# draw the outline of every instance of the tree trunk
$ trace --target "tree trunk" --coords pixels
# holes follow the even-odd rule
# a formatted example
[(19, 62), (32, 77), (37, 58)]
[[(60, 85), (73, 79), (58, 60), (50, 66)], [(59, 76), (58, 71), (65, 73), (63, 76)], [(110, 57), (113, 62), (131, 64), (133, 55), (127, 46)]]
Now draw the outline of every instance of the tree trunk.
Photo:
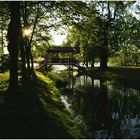
[(107, 66), (108, 60), (108, 51), (107, 47), (102, 47), (101, 50), (101, 55), (100, 60), (101, 58), (100, 64), (100, 68), (107, 68), (108, 64)]
[(22, 79), (25, 79), (26, 77), (26, 66), (25, 53), (25, 48), (23, 36), (22, 31), (22, 27), (20, 22), (20, 49), (21, 63), (21, 71)]
[(20, 2), (11, 2), (9, 3), (10, 13), (10, 21), (8, 29), (8, 38), (9, 42), (8, 45), (8, 49), (10, 57), (10, 73), (9, 90), (11, 91), (15, 91), (17, 89), (18, 85), (18, 52), (19, 42), (20, 20)]
[[(25, 53), (27, 65), (27, 71), (28, 77), (32, 78), (30, 77), (33, 75), (35, 75), (34, 71), (33, 58), (31, 50), (31, 45), (35, 31), (36, 26), (39, 18), (39, 13), (38, 15), (39, 11), (39, 6), (37, 10), (38, 11), (36, 16), (35, 21), (33, 25), (33, 28), (32, 33), (30, 39), (26, 36), (25, 37), (25, 51), (26, 49)], [(26, 2), (25, 2), (22, 8), (23, 12), (23, 18), (24, 24), (24, 28), (27, 28), (29, 25), (28, 20), (28, 16), (30, 16), (26, 13), (28, 13), (27, 11), (27, 7)]]
[(95, 58), (96, 57), (92, 56), (91, 67), (94, 68)]
[(33, 73), (34, 69), (33, 58), (31, 51), (30, 49), (29, 56), (30, 54), (31, 66), (31, 70)]
[[(0, 21), (1, 19), (0, 23), (1, 23), (0, 29), (1, 27), (0, 31), (1, 29), (1, 57), (4, 53), (4, 25), (5, 21), (4, 16), (4, 11), (1, 11)], [(1, 3), (0, 8), (4, 7), (3, 6), (3, 3)]]
[(100, 58), (101, 60), (100, 64), (100, 68), (106, 68), (109, 66), (107, 65), (108, 61), (109, 51), (108, 47), (109, 43), (108, 45), (109, 34), (109, 30), (108, 32), (109, 28), (109, 21), (108, 21), (103, 28), (103, 37), (104, 35), (103, 39), (103, 43), (100, 50), (100, 56), (101, 54)]
[(27, 68), (28, 77), (29, 75), (30, 77), (30, 49), (28, 45), (27, 40), (25, 40), (25, 46), (26, 52), (25, 50), (26, 54), (25, 52), (26, 56)]
[[(27, 76), (26, 79), (28, 77), (29, 79), (30, 75), (30, 54), (29, 53), (30, 49), (28, 45), (29, 41), (28, 36), (25, 35), (24, 38), (24, 50), (25, 64), (25, 69), (26, 67), (25, 75)], [(27, 3), (25, 2), (23, 3), (22, 4), (22, 10), (23, 20), (24, 28), (23, 26), (24, 29), (28, 28), (29, 24), (28, 22), (28, 18), (29, 14), (28, 16)]]
[(111, 12), (110, 7), (110, 3), (108, 0), (107, 5), (107, 9), (108, 13), (107, 14), (108, 20), (104, 23), (103, 24), (103, 29), (102, 27), (103, 33), (103, 37), (104, 35), (103, 42), (101, 50), (101, 57), (100, 68), (107, 68), (108, 67), (107, 63), (108, 63), (109, 50), (108, 45), (109, 47), (109, 29), (111, 21)]
[[(36, 74), (32, 71), (34, 71), (33, 56), (31, 50), (31, 45), (35, 31), (36, 26), (38, 21), (39, 16), (38, 13), (37, 13), (34, 24), (33, 29), (31, 36), (31, 37), (28, 44), (29, 50), (29, 55), (31, 63), (31, 69), (30, 69), (32, 73), (33, 75), (33, 73)], [(39, 13), (39, 8), (38, 11)]]
[[(107, 68), (108, 64), (107, 66), (108, 60), (108, 52), (109, 54), (108, 45), (108, 30), (107, 29), (109, 28), (105, 29), (106, 28), (102, 29), (105, 31), (103, 31), (104, 39), (103, 43), (101, 47), (100, 53), (101, 57), (100, 55), (101, 62), (100, 63), (100, 68)], [(108, 23), (107, 26), (108, 28)]]

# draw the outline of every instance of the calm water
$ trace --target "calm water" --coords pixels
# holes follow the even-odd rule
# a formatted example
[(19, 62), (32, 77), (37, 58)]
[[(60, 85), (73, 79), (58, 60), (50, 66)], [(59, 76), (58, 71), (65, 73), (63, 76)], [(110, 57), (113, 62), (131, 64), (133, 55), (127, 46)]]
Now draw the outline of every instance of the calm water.
[(119, 82), (115, 81), (107, 81), (100, 79), (93, 79), (89, 77), (85, 76), (79, 76), (81, 77), (77, 77), (73, 83), (73, 90), (69, 90), (69, 92), (64, 89), (63, 94), (61, 98), (65, 105), (66, 109), (70, 112), (74, 119), (75, 119), (80, 123), (87, 138), (140, 138), (140, 90), (136, 90), (125, 86)]

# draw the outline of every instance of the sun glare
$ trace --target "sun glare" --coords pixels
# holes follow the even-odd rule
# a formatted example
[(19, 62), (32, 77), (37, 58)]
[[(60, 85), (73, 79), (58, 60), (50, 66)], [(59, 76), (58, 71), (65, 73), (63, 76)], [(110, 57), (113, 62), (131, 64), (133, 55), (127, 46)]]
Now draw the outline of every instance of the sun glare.
[(23, 35), (25, 36), (29, 36), (31, 33), (31, 29), (23, 29)]

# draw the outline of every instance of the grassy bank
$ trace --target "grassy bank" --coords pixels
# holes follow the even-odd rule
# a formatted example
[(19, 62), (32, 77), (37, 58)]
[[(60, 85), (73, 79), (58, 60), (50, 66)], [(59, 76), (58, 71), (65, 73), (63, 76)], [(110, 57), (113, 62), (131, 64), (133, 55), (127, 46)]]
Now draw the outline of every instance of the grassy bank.
[(132, 67), (109, 67), (105, 69), (96, 68), (92, 69), (88, 69), (88, 73), (93, 76), (98, 78), (98, 77), (100, 78), (101, 77), (109, 79), (129, 79), (131, 80), (135, 79), (140, 80), (140, 68)]
[(112, 80), (117, 80), (125, 84), (127, 85), (125, 86), (131, 87), (136, 89), (140, 89), (139, 82), (140, 84), (140, 67), (125, 67), (121, 66), (123, 67), (109, 67), (105, 69), (96, 68), (92, 69), (91, 68), (87, 69), (87, 71), (88, 75), (89, 75), (95, 78), (99, 79), (103, 78), (101, 79)]
[(58, 89), (56, 87), (54, 82), (47, 77), (46, 77), (42, 74), (38, 72), (36, 73), (37, 75), (37, 79), (33, 81), (27, 81), (23, 83), (21, 81), (20, 83), (18, 92), (9, 98), (6, 96), (6, 90), (8, 86), (8, 78), (9, 80), (8, 72), (1, 74), (0, 75), (0, 98), (1, 102), (0, 107), (0, 138), (84, 138), (80, 129), (80, 125), (78, 122), (74, 121), (70, 114), (65, 108), (60, 99), (60, 93)]

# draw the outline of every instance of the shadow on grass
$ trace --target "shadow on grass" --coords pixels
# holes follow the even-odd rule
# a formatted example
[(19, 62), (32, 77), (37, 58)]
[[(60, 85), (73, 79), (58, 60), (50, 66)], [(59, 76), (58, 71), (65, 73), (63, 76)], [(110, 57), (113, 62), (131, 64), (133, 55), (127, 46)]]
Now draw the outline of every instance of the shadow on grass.
[[(39, 81), (39, 85), (37, 82), (33, 82), (33, 83), (28, 81), (26, 84), (22, 84), (19, 88), (19, 91), (16, 93), (8, 93), (6, 97), (4, 98), (4, 102), (2, 106), (0, 108), (0, 138), (72, 138), (72, 137), (67, 131), (63, 124), (58, 120), (53, 117), (51, 117), (44, 107), (43, 103), (39, 100), (39, 94), (42, 94), (41, 91), (46, 86), (44, 82), (43, 81)], [(39, 91), (38, 86), (43, 86), (39, 88), (41, 89)], [(8, 94), (13, 94), (13, 96), (9, 96)], [(43, 96), (43, 98), (47, 98), (44, 94)]]

